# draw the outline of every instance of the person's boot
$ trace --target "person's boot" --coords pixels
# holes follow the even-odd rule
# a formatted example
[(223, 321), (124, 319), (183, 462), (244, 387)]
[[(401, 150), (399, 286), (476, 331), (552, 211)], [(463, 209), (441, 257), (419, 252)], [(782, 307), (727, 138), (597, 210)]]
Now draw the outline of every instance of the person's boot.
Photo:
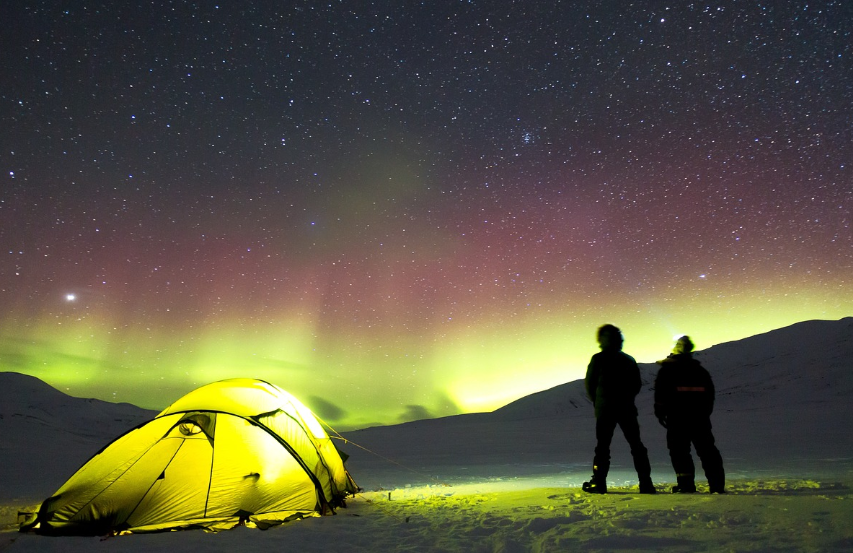
[(605, 494), (607, 491), (606, 487), (606, 483), (602, 480), (598, 479), (593, 475), (590, 481), (584, 482), (582, 486), (582, 489), (584, 492), (598, 494)]
[(593, 466), (593, 474), (590, 481), (584, 482), (582, 486), (582, 491), (589, 493), (604, 494), (607, 492), (606, 483), (606, 473), (600, 470), (598, 466)]
[(677, 476), (677, 485), (672, 488), (672, 493), (694, 493), (697, 491), (695, 485), (694, 478), (689, 476)]
[(725, 493), (725, 474), (721, 466), (715, 470), (707, 471), (706, 476), (708, 480), (709, 490), (711, 494), (721, 494)]
[(709, 492), (713, 494), (722, 494), (726, 493), (724, 481), (713, 480), (709, 480)]
[(593, 467), (593, 473), (590, 480), (583, 483), (582, 488), (583, 491), (589, 493), (604, 494), (607, 492), (606, 481), (609, 465), (603, 466), (598, 462), (594, 462)]
[(640, 480), (639, 489), (640, 494), (656, 494), (656, 489), (653, 484), (651, 478), (645, 478)]

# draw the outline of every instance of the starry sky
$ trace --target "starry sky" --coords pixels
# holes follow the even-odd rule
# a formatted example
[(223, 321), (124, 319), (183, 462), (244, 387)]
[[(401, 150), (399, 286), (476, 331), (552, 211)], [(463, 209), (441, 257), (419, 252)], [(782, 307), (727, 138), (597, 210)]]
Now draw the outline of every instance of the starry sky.
[(161, 409), (197, 386), (227, 377), (263, 377), (298, 396), (334, 428), (350, 428), (494, 409), (515, 399), (583, 376), (601, 323), (623, 328), (626, 351), (646, 363), (668, 354), (675, 335), (691, 334), (699, 349), (809, 319), (836, 319), (853, 314), (853, 9), (845, 0), (688, 2), (588, 0), (296, 1), (235, 2), (36, 0), (0, 3), (0, 256), (0, 369), (35, 375), (67, 393)]

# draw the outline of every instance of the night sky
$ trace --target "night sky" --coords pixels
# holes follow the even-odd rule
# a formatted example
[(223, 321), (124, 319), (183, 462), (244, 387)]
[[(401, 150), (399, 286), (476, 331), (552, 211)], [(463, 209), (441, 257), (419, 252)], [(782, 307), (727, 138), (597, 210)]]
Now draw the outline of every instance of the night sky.
[(847, 0), (806, 2), (517, 1), (251, 2), (33, 1), (0, 3), (0, 255), (0, 368), (36, 376), (68, 393), (160, 409), (199, 385), (229, 377), (261, 377), (291, 391), (337, 429), (494, 409), (518, 397), (583, 377), (600, 324), (614, 323), (625, 331), (625, 350), (644, 363), (666, 356), (676, 334), (689, 333), (700, 349), (804, 320), (853, 316), (853, 8)]

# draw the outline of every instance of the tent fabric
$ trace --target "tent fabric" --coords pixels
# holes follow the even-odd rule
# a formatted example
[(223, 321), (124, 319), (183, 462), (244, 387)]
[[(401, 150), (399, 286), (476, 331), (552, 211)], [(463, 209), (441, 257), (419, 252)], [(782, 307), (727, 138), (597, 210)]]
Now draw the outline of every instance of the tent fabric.
[(112, 532), (145, 532), (200, 527), (214, 532), (241, 524), (264, 528), (295, 518), (318, 515), (344, 503), (344, 498), (358, 491), (331, 439), (310, 410), (289, 393), (267, 382), (250, 379), (232, 379), (206, 385), (181, 398), (150, 421), (117, 438), (80, 468), (54, 495), (43, 502), (34, 520), (23, 524), (21, 530), (50, 534), (102, 535)]

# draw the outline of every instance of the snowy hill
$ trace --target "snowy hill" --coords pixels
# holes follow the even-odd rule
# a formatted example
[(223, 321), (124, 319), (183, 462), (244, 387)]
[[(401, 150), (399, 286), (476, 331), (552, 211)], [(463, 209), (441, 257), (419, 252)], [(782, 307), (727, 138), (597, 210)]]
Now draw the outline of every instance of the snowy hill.
[(153, 417), (158, 412), (144, 409), (125, 403), (112, 403), (96, 399), (86, 399), (69, 396), (52, 387), (35, 377), (12, 372), (1, 372), (0, 377), (0, 419), (14, 421), (21, 420), (39, 426), (44, 430), (55, 429), (85, 438), (102, 439), (105, 433), (111, 433), (118, 429), (127, 429)]
[(0, 456), (3, 466), (0, 476), (0, 499), (10, 499), (37, 492), (38, 497), (54, 491), (75, 470), (93, 454), (116, 437), (139, 424), (154, 417), (158, 413), (128, 404), (116, 404), (94, 399), (85, 399), (68, 396), (34, 377), (12, 372), (0, 372)]
[(718, 400), (722, 407), (737, 407), (768, 408), (777, 406), (780, 399), (797, 404), (830, 404), (834, 407), (848, 407), (843, 398), (851, 399), (853, 392), (853, 317), (836, 321), (808, 321), (739, 341), (717, 345), (698, 353), (697, 357), (706, 367), (717, 367), (715, 375), (719, 375)]

